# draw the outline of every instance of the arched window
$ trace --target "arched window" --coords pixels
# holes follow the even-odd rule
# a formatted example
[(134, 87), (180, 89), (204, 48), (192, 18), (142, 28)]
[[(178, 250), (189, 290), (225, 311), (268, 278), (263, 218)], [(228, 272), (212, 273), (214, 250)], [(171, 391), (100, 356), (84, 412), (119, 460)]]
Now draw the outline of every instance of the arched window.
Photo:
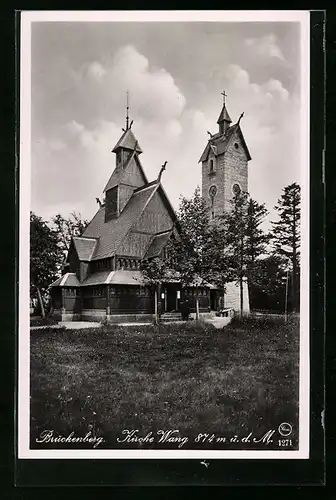
[(216, 171), (216, 158), (212, 153), (208, 161), (209, 175), (215, 175)]
[(217, 193), (217, 187), (214, 185), (210, 187), (209, 192), (211, 207), (211, 219), (214, 219), (215, 215), (214, 204), (215, 206), (215, 197)]
[(232, 186), (232, 192), (235, 197), (238, 197), (241, 193), (242, 190), (241, 189), (240, 185), (238, 183), (234, 183)]

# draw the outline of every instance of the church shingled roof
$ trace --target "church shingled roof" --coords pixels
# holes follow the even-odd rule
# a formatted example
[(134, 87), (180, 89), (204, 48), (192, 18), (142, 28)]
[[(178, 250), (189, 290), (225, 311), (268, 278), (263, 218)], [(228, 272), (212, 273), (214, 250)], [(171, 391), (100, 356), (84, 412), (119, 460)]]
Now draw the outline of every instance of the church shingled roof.
[(98, 239), (93, 256), (91, 260), (96, 260), (113, 256), (124, 238), (127, 234), (133, 224), (138, 220), (151, 197), (157, 189), (159, 185), (157, 183), (149, 186), (145, 186), (134, 193), (118, 217), (105, 222), (105, 206), (100, 207), (98, 211), (82, 235), (85, 237), (92, 237)]
[(144, 257), (144, 259), (146, 259), (156, 257), (159, 255), (167, 243), (171, 234), (171, 230), (166, 232), (162, 233), (155, 236), (152, 241)]
[(58, 286), (63, 287), (61, 286), (68, 287), (75, 287), (80, 286), (80, 284), (75, 273), (66, 273), (50, 285), (50, 287), (54, 287)]
[(124, 285), (132, 285), (139, 286), (144, 284), (144, 279), (141, 271), (137, 270), (117, 270), (115, 271), (104, 271), (95, 273), (91, 275), (83, 282), (81, 286), (88, 286), (105, 284)]
[(235, 129), (235, 126), (231, 126), (228, 130), (225, 137), (223, 139), (222, 135), (218, 133), (219, 134), (214, 135), (208, 142), (207, 146), (205, 148), (199, 161), (200, 162), (206, 161), (208, 157), (210, 150), (210, 145), (216, 146), (217, 151), (217, 155), (221, 154), (226, 151), (227, 148), (231, 137)]
[(225, 104), (224, 104), (218, 119), (217, 122), (218, 124), (223, 121), (227, 121), (227, 122), (231, 123), (232, 121), (226, 108)]
[(248, 160), (251, 160), (251, 157), (239, 124), (237, 123), (228, 128), (227, 132), (224, 138), (221, 134), (217, 133), (209, 140), (207, 145), (204, 150), (199, 160), (199, 164), (201, 162), (207, 161), (210, 150), (210, 145), (216, 146), (217, 154), (218, 155), (225, 153), (230, 143), (231, 138), (236, 131), (239, 133), (245, 150), (247, 155)]
[(93, 238), (73, 237), (73, 240), (75, 248), (77, 252), (78, 257), (80, 261), (90, 261), (95, 249), (97, 243), (97, 239)]
[(143, 176), (144, 184), (148, 184), (148, 180), (146, 175), (141, 164), (140, 160), (137, 155), (135, 151), (134, 150), (132, 154), (129, 158), (123, 167), (119, 167), (114, 170), (106, 186), (105, 187), (103, 192), (105, 192), (115, 186), (123, 183), (122, 178), (123, 180), (124, 172), (126, 168), (132, 160), (134, 158), (137, 163), (142, 176)]
[(113, 149), (112, 152), (116, 152), (118, 148), (123, 148), (131, 150), (137, 149), (135, 150), (140, 154), (143, 152), (137, 141), (131, 129), (129, 127), (122, 135)]

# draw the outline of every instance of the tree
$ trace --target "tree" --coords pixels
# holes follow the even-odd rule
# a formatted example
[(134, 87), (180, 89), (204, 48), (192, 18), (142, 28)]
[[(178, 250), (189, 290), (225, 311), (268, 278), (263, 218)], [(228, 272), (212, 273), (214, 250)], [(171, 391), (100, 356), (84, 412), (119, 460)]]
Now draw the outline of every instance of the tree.
[(213, 284), (223, 288), (228, 279), (228, 267), (224, 258), (223, 247), (223, 236), (216, 225), (210, 224), (207, 205), (201, 194), (198, 186), (191, 199), (181, 198), (178, 214), (177, 230), (178, 236), (170, 239), (167, 245), (165, 255), (142, 263), (141, 269), (147, 283), (152, 284), (159, 291), (159, 285), (166, 280), (173, 279), (180, 281), (182, 287), (192, 286), (196, 288), (196, 318), (199, 319), (199, 288)]
[(56, 231), (57, 231), (59, 240), (59, 246), (64, 254), (65, 255), (69, 249), (71, 238), (75, 236), (81, 236), (87, 226), (89, 222), (82, 218), (81, 214), (77, 214), (74, 210), (68, 218), (64, 218), (61, 214), (58, 214), (52, 218), (52, 222)]
[(274, 207), (280, 219), (272, 222), (273, 229), (271, 233), (273, 248), (275, 253), (282, 258), (284, 263), (289, 266), (291, 274), (291, 299), (292, 311), (295, 312), (298, 307), (300, 268), (300, 245), (301, 191), (300, 186), (295, 182), (285, 187), (277, 205)]
[(255, 273), (255, 267), (259, 258), (267, 253), (267, 247), (270, 240), (270, 236), (264, 232), (260, 226), (264, 221), (268, 214), (265, 204), (261, 204), (249, 197), (247, 205), (246, 222), (246, 236), (245, 255), (247, 263), (247, 272), (249, 283), (253, 283), (257, 279), (257, 275)]
[(171, 278), (175, 274), (171, 267), (171, 259), (168, 258), (169, 250), (172, 246), (171, 239), (168, 243), (164, 253), (154, 258), (149, 259), (141, 261), (140, 269), (141, 269), (143, 278), (145, 283), (151, 287), (154, 292), (154, 298), (155, 302), (154, 311), (154, 319), (156, 324), (160, 323), (159, 322), (159, 301), (161, 284), (166, 280)]
[(243, 300), (243, 287), (244, 279), (248, 279), (252, 284), (256, 278), (255, 269), (257, 259), (266, 252), (266, 249), (269, 238), (263, 231), (260, 226), (264, 220), (268, 213), (264, 204), (259, 204), (254, 200), (250, 198), (248, 192), (241, 192), (233, 197), (231, 203), (231, 209), (222, 216), (219, 217), (219, 221), (225, 242), (224, 256), (230, 269), (230, 273), (239, 284), (240, 292), (240, 313), (242, 316), (244, 307)]
[(201, 196), (199, 187), (197, 187), (192, 198), (188, 199), (184, 197), (181, 198), (178, 214), (178, 220), (180, 229), (179, 238), (175, 242), (170, 252), (171, 258), (171, 265), (177, 272), (183, 287), (194, 286), (196, 289), (196, 318), (199, 319), (199, 288), (206, 286), (210, 283), (224, 288), (225, 284), (228, 280), (229, 276), (229, 268), (224, 258), (223, 247), (223, 235), (216, 224), (210, 224), (208, 209), (205, 199)]
[(59, 271), (59, 264), (62, 257), (62, 252), (59, 246), (58, 233), (48, 226), (46, 221), (32, 212), (30, 212), (30, 270), (31, 290), (32, 294), (36, 293), (40, 304), (42, 316), (45, 317), (44, 307), (41, 292), (44, 293), (52, 282), (58, 277)]
[(286, 271), (283, 265), (283, 260), (278, 256), (273, 254), (257, 260), (254, 267), (254, 279), (249, 288), (251, 305), (253, 309), (261, 309), (276, 310), (282, 312), (284, 311), (286, 298), (285, 294), (286, 288)]

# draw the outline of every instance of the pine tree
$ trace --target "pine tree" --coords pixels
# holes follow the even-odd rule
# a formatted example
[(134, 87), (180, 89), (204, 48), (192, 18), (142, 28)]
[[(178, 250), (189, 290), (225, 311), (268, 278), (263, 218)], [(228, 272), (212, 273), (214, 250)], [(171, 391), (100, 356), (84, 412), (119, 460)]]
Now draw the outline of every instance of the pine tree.
[(285, 303), (286, 297), (285, 293), (286, 287), (286, 271), (284, 268), (282, 260), (279, 256), (272, 254), (257, 260), (254, 267), (254, 278), (249, 288), (251, 305), (255, 309), (265, 309), (283, 312), (285, 308)]
[(283, 188), (283, 193), (278, 201), (278, 204), (274, 207), (279, 217), (278, 221), (272, 222), (273, 228), (271, 234), (274, 252), (282, 258), (285, 265), (289, 265), (291, 273), (291, 297), (292, 311), (294, 312), (298, 309), (300, 261), (300, 245), (301, 193), (300, 187), (297, 183), (293, 183)]

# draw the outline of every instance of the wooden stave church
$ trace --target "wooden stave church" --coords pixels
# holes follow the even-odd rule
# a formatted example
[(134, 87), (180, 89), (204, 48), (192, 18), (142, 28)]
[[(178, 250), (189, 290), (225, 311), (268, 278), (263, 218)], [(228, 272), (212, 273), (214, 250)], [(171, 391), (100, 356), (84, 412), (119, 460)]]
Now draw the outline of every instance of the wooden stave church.
[[(112, 322), (152, 321), (155, 308), (154, 289), (144, 283), (140, 269), (140, 261), (164, 254), (169, 239), (178, 237), (179, 228), (176, 214), (161, 183), (162, 168), (157, 179), (149, 183), (139, 158), (142, 150), (129, 125), (127, 116), (125, 130), (112, 151), (116, 156), (116, 166), (104, 190), (105, 199), (81, 236), (72, 238), (63, 275), (50, 285), (51, 295), (51, 312), (54, 317), (62, 321), (74, 321), (78, 320), (97, 321), (105, 318)], [(251, 159), (240, 126), (240, 119), (232, 126), (224, 101), (218, 121), (220, 132), (210, 137), (200, 160), (202, 167), (202, 195), (206, 197), (209, 204), (209, 217), (214, 218), (214, 204), (208, 192), (208, 181), (214, 177), (213, 162), (209, 174), (209, 165), (215, 158), (213, 144), (223, 156), (238, 133), (246, 154), (245, 163)], [(196, 306), (196, 288), (190, 287), (183, 289), (178, 281), (162, 283), (159, 298), (159, 309), (161, 313), (179, 311), (182, 297), (189, 300), (191, 313), (195, 313)], [(224, 301), (216, 287), (210, 285), (199, 290), (199, 313), (207, 313), (220, 307), (232, 307), (238, 310), (238, 286), (232, 283), (228, 285)], [(245, 312), (249, 312), (247, 284), (244, 284)], [(216, 210), (216, 215), (224, 210), (227, 196), (223, 195), (223, 201)]]

